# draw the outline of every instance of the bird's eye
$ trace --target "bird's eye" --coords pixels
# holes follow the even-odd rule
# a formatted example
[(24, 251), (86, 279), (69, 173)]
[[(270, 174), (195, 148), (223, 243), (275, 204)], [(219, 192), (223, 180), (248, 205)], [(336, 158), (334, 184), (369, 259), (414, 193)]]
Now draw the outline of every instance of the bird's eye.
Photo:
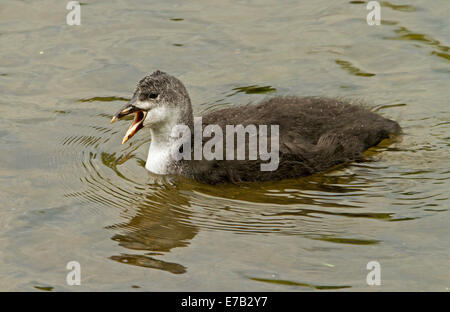
[(158, 94), (156, 93), (151, 93), (149, 96), (150, 99), (154, 99), (158, 97)]

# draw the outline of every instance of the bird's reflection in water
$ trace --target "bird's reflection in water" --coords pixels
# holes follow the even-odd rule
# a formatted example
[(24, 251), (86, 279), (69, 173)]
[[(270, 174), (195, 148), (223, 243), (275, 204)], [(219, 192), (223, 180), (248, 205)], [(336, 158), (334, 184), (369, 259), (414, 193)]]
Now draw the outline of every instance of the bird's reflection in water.
[(135, 213), (128, 222), (113, 225), (106, 228), (121, 232), (112, 236), (112, 240), (118, 242), (120, 246), (133, 250), (148, 251), (144, 254), (123, 253), (119, 255), (114, 255), (109, 258), (121, 263), (167, 271), (174, 274), (182, 274), (186, 272), (187, 268), (181, 264), (163, 261), (155, 258), (169, 252), (174, 248), (179, 247), (185, 247), (189, 245), (189, 241), (197, 234), (198, 230), (189, 220), (189, 202), (187, 197), (179, 192), (175, 186), (167, 185), (152, 186), (141, 195), (139, 201), (135, 208)]
[[(134, 253), (125, 252), (109, 258), (121, 263), (162, 270), (176, 274), (186, 273), (187, 269), (184, 265), (160, 260), (175, 247), (186, 247), (200, 230), (227, 231), (250, 234), (298, 235), (309, 239), (346, 244), (376, 244), (380, 242), (353, 232), (352, 223), (348, 223), (348, 228), (344, 228), (341, 219), (336, 218), (366, 218), (376, 220), (392, 221), (402, 217), (392, 212), (378, 212), (364, 209), (365, 203), (361, 201), (361, 196), (366, 196), (373, 186), (370, 180), (360, 179), (353, 171), (368, 164), (355, 164), (352, 170), (345, 170), (345, 166), (339, 166), (330, 171), (300, 179), (271, 182), (214, 186), (199, 183), (183, 177), (161, 178), (161, 181), (153, 181), (134, 189), (132, 194), (129, 188), (126, 195), (128, 203), (123, 212), (128, 217), (126, 222), (107, 227), (116, 233), (111, 238), (121, 246), (138, 252)], [(350, 199), (342, 201), (343, 196)]]

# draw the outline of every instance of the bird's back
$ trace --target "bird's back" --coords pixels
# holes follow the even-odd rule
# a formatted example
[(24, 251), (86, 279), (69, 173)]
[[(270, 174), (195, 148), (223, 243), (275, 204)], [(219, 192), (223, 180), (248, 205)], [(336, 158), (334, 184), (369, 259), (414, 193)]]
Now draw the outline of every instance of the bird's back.
[[(254, 125), (258, 126), (265, 125), (270, 129), (271, 125), (279, 125), (279, 163), (277, 169), (273, 171), (261, 171), (261, 159), (253, 160), (200, 160), (194, 161), (190, 164), (193, 177), (202, 182), (211, 183), (242, 182), (278, 180), (310, 175), (341, 163), (358, 159), (366, 149), (377, 144), (391, 134), (396, 134), (401, 131), (400, 126), (394, 121), (385, 118), (359, 105), (353, 105), (341, 100), (316, 97), (275, 97), (254, 105), (225, 108), (206, 114), (202, 118), (203, 127), (213, 124), (221, 127), (225, 137), (226, 125)], [(248, 151), (250, 137), (245, 140), (245, 147)], [(209, 140), (205, 137), (203, 143)], [(234, 149), (239, 148), (236, 143)]]

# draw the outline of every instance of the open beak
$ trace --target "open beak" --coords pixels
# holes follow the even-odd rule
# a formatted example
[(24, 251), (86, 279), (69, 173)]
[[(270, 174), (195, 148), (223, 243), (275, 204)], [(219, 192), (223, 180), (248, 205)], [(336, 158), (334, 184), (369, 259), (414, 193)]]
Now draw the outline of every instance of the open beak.
[(146, 117), (147, 112), (140, 109), (134, 106), (136, 99), (137, 98), (133, 98), (126, 104), (115, 114), (111, 120), (111, 123), (113, 123), (117, 120), (125, 116), (130, 114), (135, 113), (135, 116), (133, 121), (122, 140), (122, 145), (126, 142), (139, 131), (143, 127), (143, 123)]

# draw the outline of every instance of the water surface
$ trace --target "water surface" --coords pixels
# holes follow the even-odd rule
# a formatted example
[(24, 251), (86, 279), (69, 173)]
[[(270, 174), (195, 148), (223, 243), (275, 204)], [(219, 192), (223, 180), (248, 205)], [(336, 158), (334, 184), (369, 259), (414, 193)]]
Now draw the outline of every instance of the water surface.
[[(450, 121), (449, 104), (449, 2), (443, 0), (382, 2), (382, 26), (367, 26), (365, 1), (188, 1), (83, 1), (81, 26), (67, 26), (65, 1), (1, 1), (0, 12), (0, 291), (149, 290), (319, 291), (330, 290), (424, 290), (447, 291), (450, 283), (449, 256)], [(150, 137), (142, 130), (125, 145), (120, 144), (130, 120), (109, 124), (110, 117), (130, 96), (138, 79), (158, 68), (179, 77), (189, 90), (196, 114), (227, 105), (243, 105), (276, 95), (320, 95), (343, 97), (364, 102), (384, 116), (397, 120), (405, 131), (399, 141), (387, 142), (367, 152), (363, 161), (346, 165), (312, 177), (279, 182), (246, 185), (208, 186), (183, 178), (154, 178), (144, 168)], [(382, 265), (382, 287), (368, 287), (366, 264), (374, 259)], [(74, 259), (82, 265), (82, 286), (66, 285), (66, 264)]]

